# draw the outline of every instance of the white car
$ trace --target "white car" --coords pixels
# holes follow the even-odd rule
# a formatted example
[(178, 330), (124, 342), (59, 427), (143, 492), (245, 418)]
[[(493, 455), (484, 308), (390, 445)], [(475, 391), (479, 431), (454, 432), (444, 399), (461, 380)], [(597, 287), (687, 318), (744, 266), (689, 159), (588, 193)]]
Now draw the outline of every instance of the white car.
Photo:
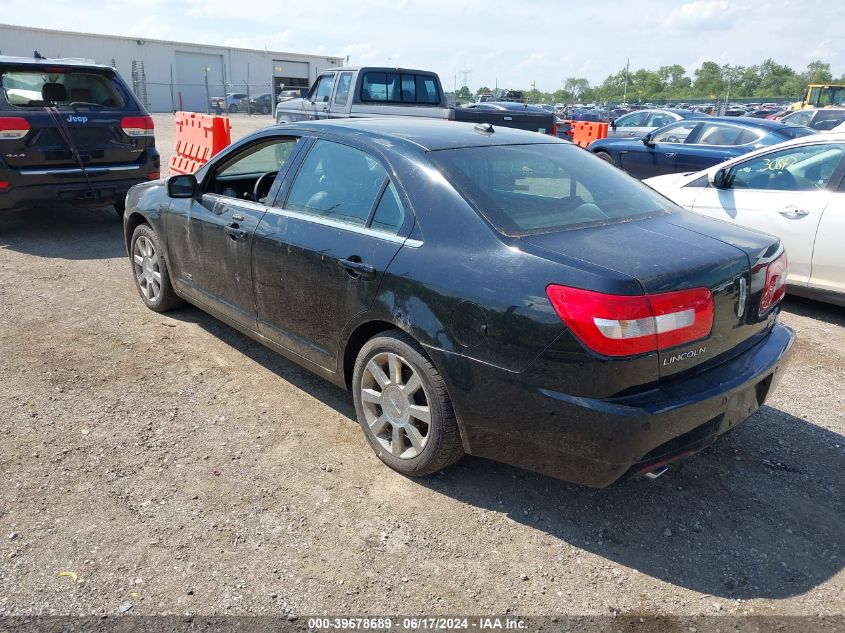
[(695, 173), (664, 175), (643, 180), (648, 185), (680, 205), (698, 213), (778, 236), (784, 242), (789, 262), (788, 283), (792, 294), (807, 296), (845, 306), (845, 133), (831, 132), (800, 138), (759, 150)]

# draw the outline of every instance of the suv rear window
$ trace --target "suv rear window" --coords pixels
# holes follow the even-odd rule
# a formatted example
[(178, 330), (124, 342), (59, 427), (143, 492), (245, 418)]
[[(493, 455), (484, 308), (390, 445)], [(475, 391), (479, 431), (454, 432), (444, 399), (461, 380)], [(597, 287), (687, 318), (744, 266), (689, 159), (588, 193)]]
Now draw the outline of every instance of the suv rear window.
[(570, 143), (475, 147), (434, 151), (428, 155), (444, 175), (498, 231), (506, 235), (517, 236), (548, 232), (579, 226), (619, 222), (665, 212), (674, 206), (659, 194), (624, 174), (604, 161)]
[(103, 73), (83, 72), (52, 72), (19, 70), (3, 72), (0, 76), (0, 82), (6, 100), (10, 105), (18, 107), (39, 107), (76, 104), (107, 108), (121, 108), (125, 105), (122, 97), (115, 89), (110, 78)]
[(360, 101), (370, 102), (437, 104), (441, 101), (435, 78), (429, 75), (409, 73), (366, 72), (363, 77)]

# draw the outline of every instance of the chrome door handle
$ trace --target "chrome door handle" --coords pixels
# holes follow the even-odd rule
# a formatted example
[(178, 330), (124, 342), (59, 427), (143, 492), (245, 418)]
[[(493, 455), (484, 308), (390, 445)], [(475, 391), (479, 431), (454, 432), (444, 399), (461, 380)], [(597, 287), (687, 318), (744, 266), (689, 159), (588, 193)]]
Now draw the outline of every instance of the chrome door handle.
[(789, 218), (797, 218), (804, 217), (809, 215), (809, 210), (792, 207), (786, 207), (786, 208), (779, 210), (778, 213), (783, 216)]
[(244, 221), (244, 216), (239, 214), (233, 214), (232, 216), (232, 220), (237, 221)]
[(665, 155), (666, 157), (671, 158), (671, 157), (675, 157), (676, 153), (674, 152), (667, 152)]

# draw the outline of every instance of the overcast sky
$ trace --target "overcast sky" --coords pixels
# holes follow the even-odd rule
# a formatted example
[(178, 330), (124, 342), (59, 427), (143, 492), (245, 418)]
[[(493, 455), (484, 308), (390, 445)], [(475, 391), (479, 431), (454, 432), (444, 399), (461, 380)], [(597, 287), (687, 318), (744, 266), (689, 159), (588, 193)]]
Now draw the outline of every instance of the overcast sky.
[(30, 26), (285, 51), (347, 56), (353, 65), (392, 65), (436, 70), (449, 90), (456, 75), (459, 87), (466, 69), (470, 89), (478, 86), (528, 88), (533, 80), (539, 90), (554, 91), (568, 76), (586, 76), (593, 85), (624, 66), (629, 56), (632, 70), (679, 62), (691, 71), (703, 60), (749, 65), (771, 57), (800, 71), (814, 58), (829, 62), (835, 75), (845, 74), (845, 0), (756, 0), (752, 2), (721, 0), (601, 0), (587, 3), (540, 0), (498, 2), (491, 0), (323, 0), (115, 0), (111, 2), (80, 0), (2, 0), (5, 7), (1, 21)]

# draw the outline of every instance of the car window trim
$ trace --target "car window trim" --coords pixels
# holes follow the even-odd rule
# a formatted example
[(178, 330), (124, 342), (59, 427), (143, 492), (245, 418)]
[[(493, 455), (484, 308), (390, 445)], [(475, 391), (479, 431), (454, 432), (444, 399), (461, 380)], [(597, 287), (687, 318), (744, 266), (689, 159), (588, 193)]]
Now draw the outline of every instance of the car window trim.
[(310, 223), (338, 229), (414, 248), (418, 248), (423, 245), (423, 241), (414, 239), (402, 234), (406, 224), (404, 220), (399, 233), (391, 233), (365, 226), (358, 225), (312, 214), (305, 213), (285, 208), (273, 207), (267, 207), (267, 213), (283, 217), (305, 221)]

